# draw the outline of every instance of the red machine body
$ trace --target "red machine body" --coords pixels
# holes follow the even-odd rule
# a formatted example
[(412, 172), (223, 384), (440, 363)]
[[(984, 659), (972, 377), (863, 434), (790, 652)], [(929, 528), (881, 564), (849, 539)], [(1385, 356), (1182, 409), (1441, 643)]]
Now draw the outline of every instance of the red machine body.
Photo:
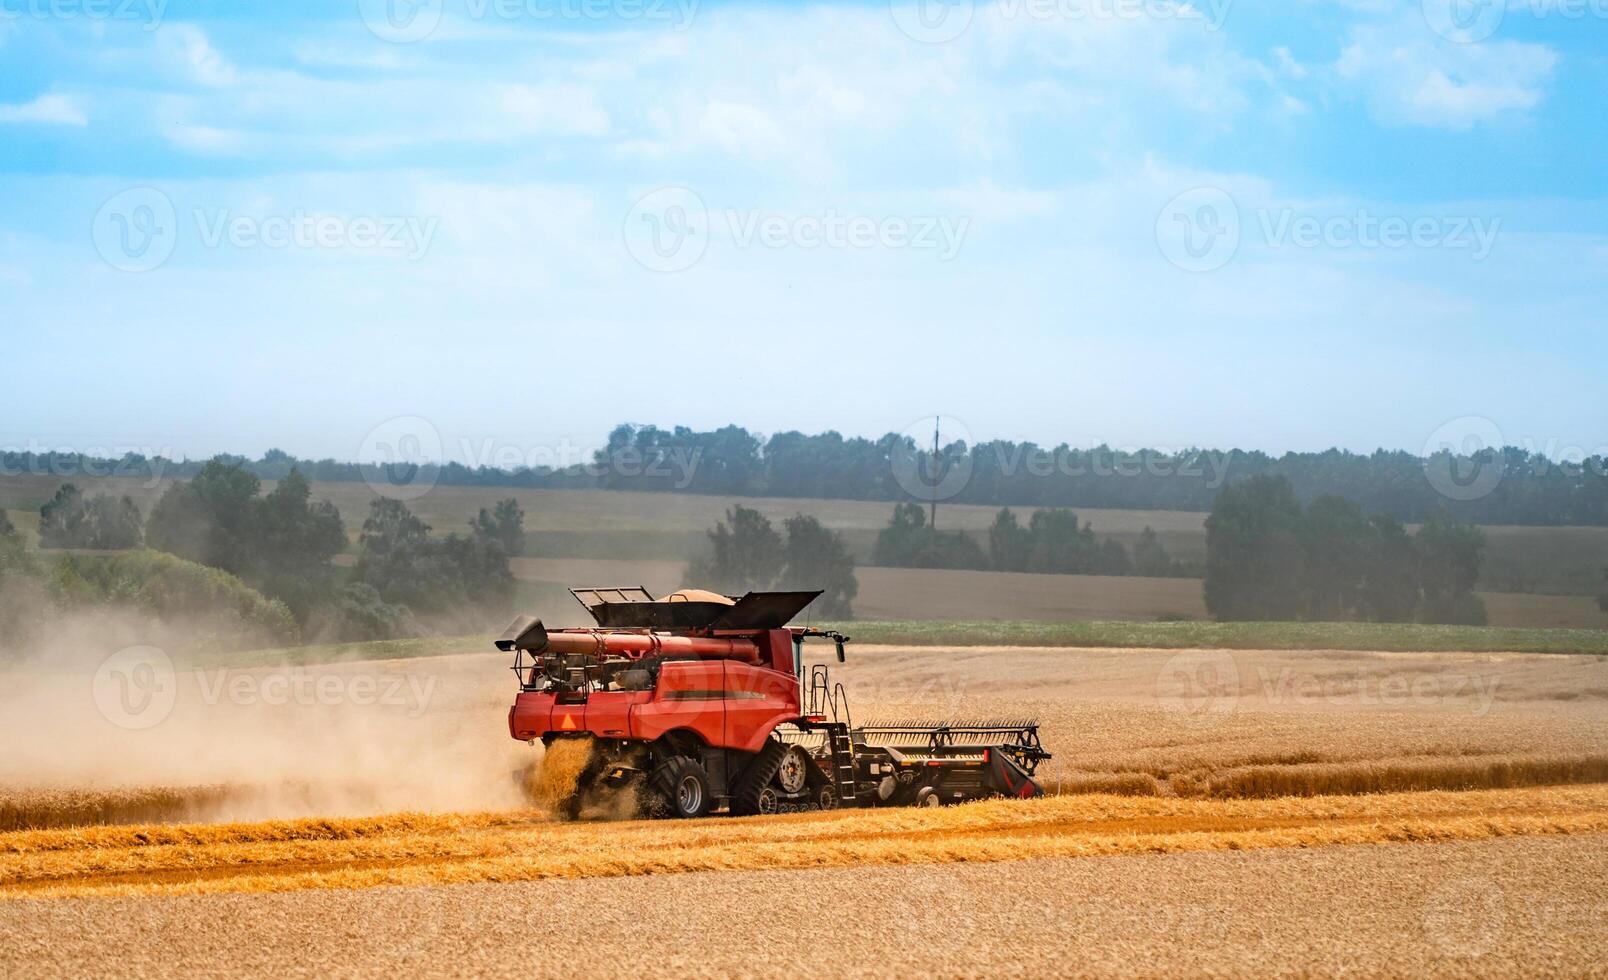
[(665, 659), (658, 665), (656, 682), (650, 690), (593, 690), (580, 695), (558, 691), (521, 691), (509, 713), (510, 735), (526, 741), (552, 735), (591, 734), (599, 738), (653, 741), (678, 730), (694, 734), (705, 746), (756, 752), (778, 725), (801, 718), (801, 691), (794, 661), (795, 637), (804, 631), (772, 629), (764, 631), (688, 636), (635, 631), (559, 630), (547, 632), (548, 649), (561, 653), (636, 661), (654, 657), (696, 657), (701, 659)]

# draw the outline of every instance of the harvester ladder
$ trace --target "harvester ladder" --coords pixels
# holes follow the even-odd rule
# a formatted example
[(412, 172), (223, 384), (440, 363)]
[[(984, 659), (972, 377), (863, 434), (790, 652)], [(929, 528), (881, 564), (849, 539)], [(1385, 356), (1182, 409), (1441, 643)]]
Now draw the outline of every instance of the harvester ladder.
[(856, 776), (853, 744), (847, 723), (835, 722), (827, 725), (829, 743), (834, 772), (835, 787), (839, 798), (839, 805), (843, 807), (857, 807), (856, 788)]

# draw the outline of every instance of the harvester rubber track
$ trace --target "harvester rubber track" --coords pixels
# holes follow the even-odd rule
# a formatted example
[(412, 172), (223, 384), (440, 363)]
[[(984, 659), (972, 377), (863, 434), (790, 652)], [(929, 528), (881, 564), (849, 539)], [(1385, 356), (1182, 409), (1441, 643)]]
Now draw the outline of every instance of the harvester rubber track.
[(779, 768), (787, 747), (772, 737), (743, 773), (730, 801), (730, 812), (735, 815), (752, 815), (759, 813), (759, 796), (764, 787), (769, 784)]

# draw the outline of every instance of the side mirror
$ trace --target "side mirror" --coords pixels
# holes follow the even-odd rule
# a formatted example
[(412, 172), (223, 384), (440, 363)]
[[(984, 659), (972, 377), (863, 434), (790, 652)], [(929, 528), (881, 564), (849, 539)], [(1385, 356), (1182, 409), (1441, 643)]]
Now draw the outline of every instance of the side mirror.
[(846, 659), (844, 642), (840, 640), (836, 642), (836, 649), (837, 659), (839, 663), (844, 663)]

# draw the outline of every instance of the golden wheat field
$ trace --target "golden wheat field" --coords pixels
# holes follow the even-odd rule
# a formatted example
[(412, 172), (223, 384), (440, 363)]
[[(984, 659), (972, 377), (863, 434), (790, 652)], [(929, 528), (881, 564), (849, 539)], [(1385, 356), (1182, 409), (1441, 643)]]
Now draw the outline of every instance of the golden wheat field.
[(1608, 837), (1530, 836), (1483, 841), (1200, 852), (785, 871), (735, 871), (450, 886), (0, 902), (0, 973), (9, 976), (392, 976), (434, 972), (493, 977), (690, 976), (1342, 976), (1600, 976), (1604, 950), (1602, 881), (1608, 874)]
[[(856, 720), (1035, 715), (1054, 758), (1039, 770), (1052, 795), (1039, 801), (676, 822), (551, 819), (539, 751), (508, 739), (504, 720), (512, 686), (501, 654), (242, 670), (177, 670), (175, 703), (160, 724), (133, 731), (110, 724), (82, 675), (23, 671), (8, 677), (0, 782), (0, 930), (20, 940), (0, 945), (5, 975), (159, 972), (158, 962), (211, 973), (372, 971), (474, 964), (475, 972), (563, 973), (529, 960), (577, 922), (555, 922), (553, 909), (587, 908), (589, 934), (633, 949), (590, 963), (581, 976), (657, 968), (711, 975), (785, 967), (833, 976), (853, 961), (872, 974), (1038, 972), (1105, 974), (1270, 972), (1395, 974), (1410, 962), (1429, 975), (1589, 972), (1608, 947), (1598, 923), (1608, 899), (1602, 868), (1608, 842), (1608, 662), (1568, 655), (852, 647), (848, 664), (836, 665)], [(717, 942), (721, 914), (773, 907), (820, 919), (798, 950), (757, 952), (746, 968)], [(1354, 930), (1392, 908), (1403, 917), (1384, 940)], [(833, 907), (877, 917), (877, 930), (831, 922)], [(505, 962), (467, 933), (501, 938), (524, 958)], [(85, 920), (116, 919), (98, 947), (78, 936)], [(230, 922), (235, 944), (206, 935), (172, 949), (171, 936), (203, 933)], [(1468, 908), (1498, 925), (1458, 939)], [(640, 917), (659, 928), (646, 944), (628, 942)], [(1271, 944), (1277, 936), (1304, 937), (1298, 950)], [(1261, 896), (1277, 893), (1292, 904), (1269, 910)], [(834, 942), (858, 955), (834, 960)]]

